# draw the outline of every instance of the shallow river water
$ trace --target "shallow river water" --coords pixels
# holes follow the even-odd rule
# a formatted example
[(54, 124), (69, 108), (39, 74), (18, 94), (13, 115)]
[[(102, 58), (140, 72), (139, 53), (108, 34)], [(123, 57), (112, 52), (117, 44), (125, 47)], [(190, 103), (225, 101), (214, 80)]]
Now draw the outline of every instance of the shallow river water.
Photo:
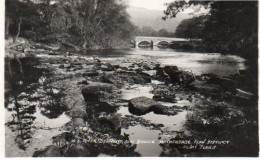
[(152, 48), (133, 48), (126, 50), (118, 50), (102, 51), (98, 51), (86, 52), (85, 54), (96, 56), (103, 59), (107, 59), (122, 58), (122, 59), (129, 58), (139, 58), (152, 57), (156, 59), (159, 64), (166, 65), (175, 65), (179, 68), (183, 70), (190, 71), (196, 75), (203, 74), (212, 73), (223, 76), (228, 76), (228, 75), (237, 73), (240, 69), (241, 70), (247, 69), (244, 64), (244, 59), (238, 56), (232, 55), (222, 55), (218, 53), (205, 53), (191, 52), (172, 49), (166, 48), (161, 48), (156, 47)]
[[(237, 73), (240, 70), (245, 70), (244, 59), (237, 56), (229, 55), (221, 55), (217, 53), (196, 53), (179, 51), (171, 49), (162, 49), (155, 47), (153, 49), (149, 48), (134, 48), (126, 50), (114, 50), (106, 51), (108, 50), (87, 52), (83, 54), (90, 58), (97, 57), (101, 60), (128, 59), (141, 59), (143, 60), (151, 58), (161, 65), (176, 65), (179, 69), (189, 71), (197, 75), (208, 73), (213, 73), (222, 76), (226, 76)], [(32, 156), (33, 152), (39, 148), (43, 148), (51, 143), (51, 137), (61, 133), (59, 128), (70, 120), (64, 113), (54, 118), (50, 118), (47, 116), (43, 115), (37, 106), (35, 112), (28, 114), (35, 118), (32, 123), (35, 128), (29, 145), (25, 151), (22, 147), (18, 148), (15, 142), (19, 144), (19, 137), (8, 127), (6, 127), (6, 156)], [(159, 115), (152, 112), (142, 116), (142, 118), (155, 124), (163, 124), (163, 129), (171, 131), (185, 131), (184, 122), (185, 124), (187, 113), (188, 115), (190, 111), (184, 110), (173, 116)], [(121, 134), (129, 134), (129, 139), (134, 141), (141, 140), (149, 140), (153, 139), (158, 141), (161, 133), (161, 130), (152, 130), (146, 127), (139, 125), (131, 126), (122, 129)], [(151, 84), (143, 85), (126, 86), (122, 88), (122, 94), (121, 99), (125, 100), (129, 100), (136, 97), (144, 96), (149, 98), (153, 98), (154, 94), (152, 93), (153, 85), (162, 83), (158, 81), (153, 81)], [(161, 146), (157, 143), (152, 144), (137, 144), (135, 151), (137, 152), (142, 156), (159, 156), (162, 151)], [(160, 103), (166, 106), (174, 106), (172, 105), (181, 106), (190, 105), (190, 101), (180, 100), (175, 103), (161, 102)], [(122, 116), (131, 115), (129, 112), (127, 107), (123, 106), (118, 109), (117, 113), (121, 114)], [(10, 121), (12, 118), (12, 111), (5, 110), (6, 122)], [(15, 153), (11, 151), (15, 149)]]

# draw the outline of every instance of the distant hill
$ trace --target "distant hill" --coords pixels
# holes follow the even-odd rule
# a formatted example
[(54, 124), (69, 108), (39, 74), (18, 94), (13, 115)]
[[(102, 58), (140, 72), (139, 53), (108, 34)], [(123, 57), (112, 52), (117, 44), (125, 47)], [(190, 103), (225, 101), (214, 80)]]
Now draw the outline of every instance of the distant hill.
[(176, 18), (168, 19), (165, 22), (162, 18), (164, 14), (163, 15), (163, 11), (155, 10), (149, 10), (144, 8), (140, 8), (131, 6), (130, 5), (127, 9), (128, 14), (131, 16), (131, 20), (135, 25), (140, 27), (145, 26), (151, 26), (153, 29), (158, 31), (159, 30), (163, 28), (169, 31), (170, 32), (174, 32), (179, 23), (184, 19), (186, 19), (191, 17), (193, 16), (183, 13), (179, 13)]

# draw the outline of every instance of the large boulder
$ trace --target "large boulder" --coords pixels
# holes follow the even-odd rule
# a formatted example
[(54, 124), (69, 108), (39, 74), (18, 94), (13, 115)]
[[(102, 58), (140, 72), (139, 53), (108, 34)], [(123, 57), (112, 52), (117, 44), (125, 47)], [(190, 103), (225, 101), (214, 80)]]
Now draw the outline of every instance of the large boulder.
[(99, 102), (101, 97), (103, 94), (103, 92), (106, 92), (111, 93), (113, 89), (113, 85), (111, 84), (106, 83), (102, 83), (96, 82), (97, 83), (92, 83), (83, 87), (82, 92), (82, 94), (86, 102)]
[(181, 73), (178, 69), (177, 66), (165, 66), (163, 69), (164, 72), (168, 75), (172, 82), (176, 83), (180, 83)]
[(113, 113), (115, 113), (117, 109), (117, 107), (109, 104), (110, 103), (104, 102), (99, 102), (95, 103), (89, 103), (87, 104), (87, 108), (86, 110), (90, 118), (92, 116), (93, 118), (93, 116), (97, 117), (101, 115), (101, 114), (105, 114), (107, 115)]
[(180, 82), (181, 84), (188, 85), (192, 83), (195, 79), (195, 76), (190, 72), (186, 71), (182, 71), (181, 73), (181, 77)]
[(102, 82), (107, 83), (115, 84), (114, 83), (116, 82), (112, 79), (114, 78), (110, 76), (113, 74), (102, 74), (100, 78)]
[(167, 81), (169, 81), (170, 80), (171, 82), (180, 84), (184, 85), (188, 85), (194, 81), (195, 79), (194, 75), (190, 72), (186, 71), (179, 71), (177, 67), (178, 66), (167, 66), (163, 67), (163, 69), (157, 66), (156, 69), (157, 72), (156, 73), (157, 77), (163, 78)]
[(34, 157), (61, 157), (61, 153), (60, 149), (56, 146), (55, 145), (51, 145), (47, 147), (43, 150), (41, 151), (36, 151), (33, 156)]
[(129, 101), (129, 112), (136, 115), (143, 115), (152, 111), (156, 112), (154, 113), (163, 114), (165, 112), (166, 108), (166, 107), (160, 104), (160, 103), (153, 100), (149, 98), (145, 97), (136, 97), (138, 98), (134, 98)]
[(68, 157), (87, 157), (91, 155), (91, 153), (84, 144), (77, 144), (75, 145), (74, 145), (67, 150), (66, 155)]
[(136, 72), (139, 74), (137, 75), (140, 75), (142, 79), (146, 81), (147, 83), (151, 83), (151, 75), (150, 75), (147, 73), (140, 71)]
[(178, 67), (176, 66), (167, 66), (163, 67), (163, 68), (166, 74), (167, 73), (169, 75), (173, 75), (178, 72), (179, 72)]
[(107, 125), (113, 132), (117, 132), (120, 133), (121, 129), (121, 120), (119, 115), (110, 115), (108, 116), (99, 117), (98, 119), (98, 122), (102, 124), (103, 125)]
[(76, 108), (73, 108), (66, 113), (72, 118), (83, 118), (83, 119), (87, 118), (87, 114), (84, 108), (82, 107), (83, 108), (78, 107), (74, 107)]
[(117, 107), (115, 106), (110, 105), (109, 103), (103, 102), (98, 102), (100, 103), (96, 103), (95, 106), (95, 111), (100, 112), (98, 113), (105, 112), (107, 114), (113, 113), (116, 112)]
[(167, 110), (167, 107), (159, 104), (160, 105), (154, 105), (151, 107), (151, 111), (152, 111), (156, 114), (169, 114)]
[(77, 127), (84, 126), (86, 125), (85, 120), (82, 118), (74, 118), (71, 120), (73, 124), (73, 126)]
[(85, 127), (86, 125), (86, 123), (84, 119), (82, 118), (72, 118), (71, 121), (67, 122), (62, 128), (68, 131), (72, 131), (76, 129), (74, 128), (81, 127)]
[(52, 143), (61, 148), (67, 145), (67, 143), (73, 141), (71, 140), (75, 139), (75, 135), (71, 132), (64, 132), (60, 134), (53, 137), (52, 138)]
[(160, 79), (164, 79), (163, 80), (168, 77), (164, 71), (164, 69), (159, 66), (161, 65), (157, 64), (154, 68), (155, 71), (156, 69), (156, 78)]

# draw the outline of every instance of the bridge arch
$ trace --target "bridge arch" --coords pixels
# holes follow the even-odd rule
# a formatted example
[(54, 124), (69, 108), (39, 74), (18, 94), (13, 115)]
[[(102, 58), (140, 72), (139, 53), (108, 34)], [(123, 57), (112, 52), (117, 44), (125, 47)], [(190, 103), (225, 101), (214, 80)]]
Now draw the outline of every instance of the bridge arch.
[(165, 47), (169, 46), (169, 42), (167, 41), (160, 41), (156, 44), (154, 44), (160, 47), (161, 45), (161, 47)]
[(142, 46), (140, 47), (145, 46), (151, 46), (152, 45), (152, 41), (142, 40), (144, 41), (141, 41), (137, 42), (137, 46)]
[(175, 48), (179, 48), (185, 46), (183, 45), (188, 45), (188, 41), (177, 41), (179, 42), (176, 41), (172, 41), (168, 44), (172, 46), (171, 47)]

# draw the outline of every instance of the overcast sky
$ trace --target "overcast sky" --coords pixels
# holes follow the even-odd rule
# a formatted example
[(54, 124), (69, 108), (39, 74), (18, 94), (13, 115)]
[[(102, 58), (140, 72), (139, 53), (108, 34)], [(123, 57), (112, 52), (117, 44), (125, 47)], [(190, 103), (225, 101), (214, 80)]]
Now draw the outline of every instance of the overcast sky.
[(174, 0), (126, 0), (127, 3), (132, 6), (144, 8), (154, 10), (165, 10), (166, 8), (167, 7), (163, 4), (171, 2)]

